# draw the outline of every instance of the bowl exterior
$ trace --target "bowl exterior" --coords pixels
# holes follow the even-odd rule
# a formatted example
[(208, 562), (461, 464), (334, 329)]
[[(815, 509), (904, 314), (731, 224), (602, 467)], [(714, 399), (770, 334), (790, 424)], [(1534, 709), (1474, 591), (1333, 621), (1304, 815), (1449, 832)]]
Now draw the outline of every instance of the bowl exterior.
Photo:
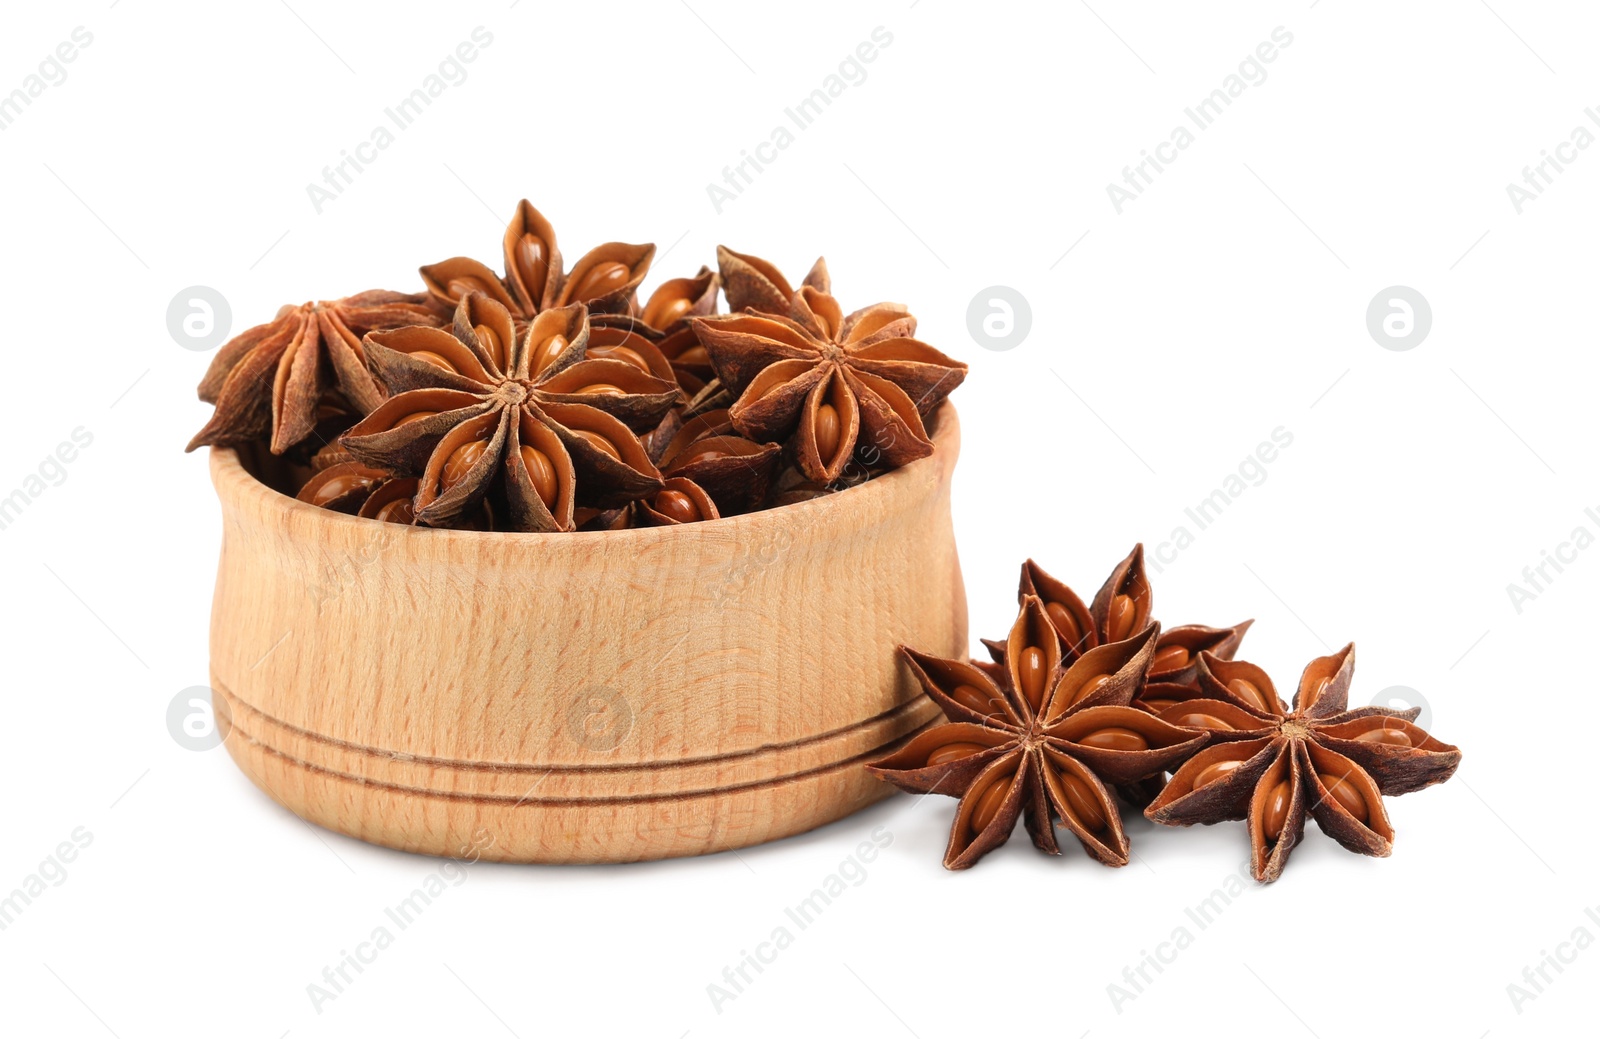
[(260, 483), (230, 450), (213, 450), (211, 466), (223, 510), (224, 538), (211, 622), (212, 683), (230, 754), (257, 786), (305, 819), (367, 841), (421, 853), (533, 862), (629, 861), (718, 851), (802, 832), (854, 811), (891, 792), (860, 767), (942, 716), (905, 674), (894, 651), (898, 644), (958, 657), (967, 647), (965, 597), (950, 519), (950, 481), (960, 441), (955, 412), (946, 404), (931, 456), (851, 490), (776, 510), (675, 528), (550, 535), (431, 530), (378, 523), (311, 508)]

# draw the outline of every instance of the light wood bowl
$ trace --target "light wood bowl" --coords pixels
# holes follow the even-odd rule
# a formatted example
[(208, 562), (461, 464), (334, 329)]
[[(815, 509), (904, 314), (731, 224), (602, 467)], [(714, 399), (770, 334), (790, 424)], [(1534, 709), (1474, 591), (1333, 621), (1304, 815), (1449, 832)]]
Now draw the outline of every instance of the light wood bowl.
[(793, 835), (847, 815), (893, 792), (861, 768), (942, 716), (897, 664), (898, 643), (954, 658), (967, 653), (966, 603), (949, 510), (950, 481), (959, 446), (958, 418), (947, 403), (938, 417), (934, 455), (847, 491), (774, 510), (681, 527), (570, 534), (512, 534), (418, 529), (351, 517), (307, 506), (257, 480), (231, 449), (211, 452), (211, 473), (222, 504), (224, 535), (211, 627), (212, 685), (226, 746), (241, 769), (271, 797), (308, 821), (369, 842), (429, 854), (534, 862), (630, 861), (713, 852)]

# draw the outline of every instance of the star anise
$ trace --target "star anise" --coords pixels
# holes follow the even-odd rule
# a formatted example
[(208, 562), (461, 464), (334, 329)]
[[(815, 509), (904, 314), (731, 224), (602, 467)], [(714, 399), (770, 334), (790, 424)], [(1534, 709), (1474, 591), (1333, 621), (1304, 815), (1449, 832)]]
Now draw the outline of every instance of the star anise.
[(426, 304), (427, 297), (373, 289), (341, 300), (314, 302), (282, 308), (273, 321), (250, 328), (220, 348), (197, 389), (201, 400), (216, 405), (212, 417), (187, 445), (188, 452), (205, 445), (236, 446), (270, 434), (271, 452), (281, 454), (310, 436), (317, 424), (319, 402), (334, 388), (362, 416), (383, 402), (385, 390), (369, 370), (360, 338), (368, 332), (412, 325), (437, 325), (440, 319)]
[(759, 444), (737, 434), (725, 409), (708, 411), (681, 422), (655, 457), (664, 475), (688, 478), (705, 489), (716, 502), (722, 515), (737, 515), (759, 508), (765, 499), (779, 460), (780, 446), (772, 443)]
[(529, 322), (541, 312), (577, 303), (586, 304), (592, 313), (628, 312), (635, 292), (648, 271), (656, 247), (612, 242), (596, 247), (585, 254), (569, 272), (565, 272), (553, 227), (526, 199), (521, 201), (503, 236), (504, 279), (478, 261), (460, 256), (421, 268), (422, 278), (435, 298), (454, 309), (468, 292), (484, 293), (510, 311), (519, 325)]
[(674, 378), (689, 398), (698, 393), (713, 376), (706, 353), (690, 323), (690, 318), (715, 314), (721, 282), (718, 274), (703, 266), (695, 276), (670, 279), (656, 288), (642, 308), (632, 305), (626, 313), (591, 314), (591, 324), (597, 332), (601, 327), (621, 329), (649, 340), (668, 361)]
[(729, 412), (738, 432), (757, 442), (787, 441), (799, 467), (812, 479), (832, 483), (855, 456), (858, 443), (891, 469), (933, 453), (924, 420), (965, 377), (966, 365), (911, 337), (915, 320), (898, 304), (878, 304), (845, 316), (834, 297), (805, 285), (791, 299), (791, 317), (751, 312), (694, 319), (692, 323), (721, 381), (739, 395)]
[(669, 477), (664, 480), (662, 489), (651, 495), (615, 509), (605, 510), (579, 510), (575, 520), (580, 530), (615, 530), (659, 526), (673, 526), (716, 519), (721, 515), (715, 502), (705, 490), (693, 481), (682, 477)]
[[(368, 466), (359, 462), (347, 461), (331, 465), (315, 473), (297, 493), (298, 500), (324, 509), (381, 521), (409, 525), (414, 523), (414, 500), (419, 482), (415, 477), (401, 477), (389, 470)], [(486, 510), (479, 519), (482, 529), (489, 529), (492, 524)]]
[(960, 798), (944, 862), (948, 869), (966, 868), (1009, 837), (1020, 814), (1038, 849), (1059, 855), (1053, 819), (1059, 819), (1090, 856), (1111, 867), (1127, 864), (1130, 848), (1109, 785), (1128, 784), (1163, 771), (1202, 747), (1206, 735), (1169, 724), (1129, 705), (1143, 679), (1158, 634), (1153, 624), (1128, 639), (1090, 649), (1068, 667), (1041, 600), (1027, 595), (1007, 642), (1004, 672), (967, 662), (931, 657), (900, 647), (918, 682), (951, 721), (919, 734), (900, 750), (868, 766), (875, 775), (911, 792), (939, 792)]
[(458, 305), (452, 331), (418, 326), (370, 335), (365, 344), (371, 361), (395, 395), (355, 426), (341, 442), (361, 462), (420, 477), (414, 518), (424, 525), (453, 525), (491, 497), (497, 528), (519, 531), (572, 530), (576, 507), (610, 508), (661, 490), (662, 479), (635, 434), (654, 426), (679, 397), (675, 386), (624, 360), (585, 358), (591, 330), (584, 304), (572, 304), (539, 313), (522, 336), (516, 333), (511, 312), (488, 296), (470, 292)]
[(1277, 880), (1302, 834), (1308, 810), (1325, 833), (1349, 850), (1378, 857), (1390, 855), (1394, 833), (1381, 798), (1408, 793), (1448, 779), (1459, 765), (1460, 749), (1437, 740), (1413, 723), (1420, 708), (1401, 711), (1379, 706), (1347, 708), (1354, 663), (1354, 646), (1312, 661), (1302, 674), (1292, 709), (1282, 704), (1269, 677), (1257, 666), (1201, 653), (1198, 678), (1206, 697), (1171, 706), (1159, 716), (1164, 721), (1209, 733), (1213, 742), (1183, 764), (1145, 812), (1153, 821), (1171, 825), (1207, 824), (1246, 818), (1250, 837), (1252, 873), (1259, 882)]
[[(1019, 602), (1031, 594), (1040, 597), (1069, 662), (1095, 646), (1124, 639), (1151, 622), (1154, 593), (1144, 566), (1142, 544), (1136, 544), (1128, 556), (1118, 563), (1087, 607), (1071, 588), (1051, 575), (1030, 558), (1022, 565), (1018, 595)], [(1221, 658), (1230, 660), (1253, 621), (1247, 620), (1228, 628), (1212, 628), (1201, 625), (1183, 625), (1161, 631), (1137, 706), (1143, 706), (1148, 699), (1169, 694), (1176, 700), (1180, 689), (1198, 693), (1196, 675), (1199, 652), (1208, 651)], [(985, 639), (984, 644), (997, 661), (1003, 658), (1005, 644)]]
[(668, 279), (653, 291), (640, 312), (639, 319), (646, 327), (653, 329), (665, 336), (686, 329), (690, 318), (714, 313), (721, 283), (720, 276), (703, 265), (694, 276)]

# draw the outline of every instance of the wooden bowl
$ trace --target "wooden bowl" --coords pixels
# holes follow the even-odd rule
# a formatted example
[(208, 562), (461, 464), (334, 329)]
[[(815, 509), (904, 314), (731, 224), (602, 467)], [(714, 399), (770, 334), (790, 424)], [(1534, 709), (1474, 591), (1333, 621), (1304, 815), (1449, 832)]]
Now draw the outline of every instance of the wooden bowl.
[(678, 527), (570, 534), (510, 534), (413, 528), (341, 515), (305, 505), (261, 483), (231, 450), (213, 450), (210, 470), (223, 507), (224, 537), (211, 626), (211, 672), (217, 715), (233, 760), (270, 796), (306, 820), (369, 842), (429, 854), (534, 862), (631, 861), (718, 851), (792, 835), (842, 817), (893, 792), (861, 768), (942, 716), (899, 666), (897, 644), (958, 658), (968, 650), (965, 597), (949, 511), (950, 480), (960, 444), (956, 413), (947, 403), (939, 413), (934, 455), (847, 491), (755, 514)]

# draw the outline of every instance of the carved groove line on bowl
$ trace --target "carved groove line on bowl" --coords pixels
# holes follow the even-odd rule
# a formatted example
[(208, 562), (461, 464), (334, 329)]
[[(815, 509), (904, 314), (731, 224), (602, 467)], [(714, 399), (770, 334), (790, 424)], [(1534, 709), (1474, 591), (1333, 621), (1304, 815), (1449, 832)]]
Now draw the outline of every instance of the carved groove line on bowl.
[[(231, 723), (228, 740), (241, 740), (269, 755), (308, 772), (391, 792), (474, 804), (548, 807), (621, 805), (688, 801), (737, 793), (772, 790), (819, 776), (861, 766), (868, 760), (891, 753), (942, 720), (936, 717), (923, 722), (914, 729), (887, 742), (849, 757), (775, 778), (671, 793), (616, 796), (542, 798), (525, 795), (485, 795), (396, 784), (327, 767), (299, 758), (257, 738), (235, 720)], [(542, 771), (545, 775), (559, 770), (528, 767), (524, 770)]]
[[(926, 713), (935, 705), (922, 693), (879, 714), (850, 725), (790, 741), (769, 743), (762, 746), (718, 755), (691, 756), (664, 761), (599, 765), (553, 765), (463, 760), (398, 752), (338, 739), (284, 721), (249, 703), (212, 675), (212, 687), (225, 696), (232, 726), (240, 725), (237, 708), (301, 738), (345, 751), (385, 761), (398, 761), (449, 770), (512, 773), (607, 775), (669, 771), (688, 767), (731, 763), (826, 742), (907, 715)], [(929, 723), (918, 722), (919, 731)]]

